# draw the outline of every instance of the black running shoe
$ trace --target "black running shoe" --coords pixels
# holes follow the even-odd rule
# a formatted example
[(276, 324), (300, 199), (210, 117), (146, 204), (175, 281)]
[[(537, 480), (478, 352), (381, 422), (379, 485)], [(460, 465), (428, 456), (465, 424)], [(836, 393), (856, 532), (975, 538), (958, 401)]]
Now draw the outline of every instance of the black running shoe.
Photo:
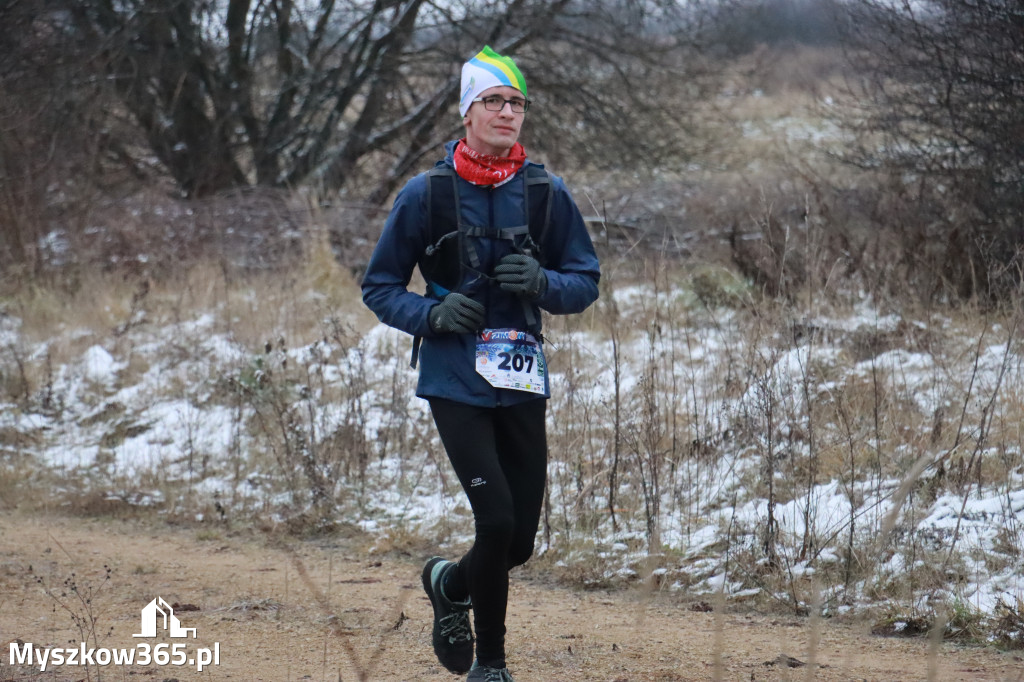
[(482, 666), (475, 662), (471, 669), (467, 678), (467, 682), (515, 682), (507, 668), (496, 668), (488, 666)]
[(470, 599), (463, 602), (452, 602), (442, 593), (441, 580), (447, 569), (455, 564), (440, 557), (433, 557), (425, 565), (422, 572), (422, 584), (432, 604), (434, 614), (432, 640), (434, 651), (440, 663), (449, 671), (460, 674), (469, 671), (473, 662), (474, 642), (469, 619)]

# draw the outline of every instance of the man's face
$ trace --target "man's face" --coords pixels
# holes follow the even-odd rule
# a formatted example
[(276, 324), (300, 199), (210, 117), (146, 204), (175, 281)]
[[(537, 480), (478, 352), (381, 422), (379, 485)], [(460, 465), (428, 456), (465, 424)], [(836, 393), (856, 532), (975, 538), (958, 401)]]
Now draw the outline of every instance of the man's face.
[[(504, 104), (499, 112), (486, 109), (483, 102), (474, 102), (467, 111), (464, 120), (466, 131), (466, 141), (469, 147), (480, 153), (496, 156), (506, 157), (518, 139), (525, 114), (513, 112), (510, 104)], [(520, 91), (509, 86), (496, 86), (483, 91), (478, 97), (500, 96), (506, 99), (518, 98), (526, 99)]]

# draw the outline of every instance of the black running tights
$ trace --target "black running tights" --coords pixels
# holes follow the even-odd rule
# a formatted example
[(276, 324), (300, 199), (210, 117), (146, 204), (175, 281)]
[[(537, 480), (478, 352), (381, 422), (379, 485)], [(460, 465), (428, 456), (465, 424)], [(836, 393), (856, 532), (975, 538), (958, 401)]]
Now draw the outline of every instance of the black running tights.
[(448, 596), (452, 598), (468, 593), (473, 604), (477, 657), (481, 664), (504, 668), (504, 642), (509, 570), (526, 562), (533, 552), (545, 487), (547, 456), (545, 421), (546, 399), (534, 399), (509, 407), (483, 408), (431, 397), (431, 411), (447, 454), (470, 502), (475, 522), (475, 538), (473, 546), (461, 559)]

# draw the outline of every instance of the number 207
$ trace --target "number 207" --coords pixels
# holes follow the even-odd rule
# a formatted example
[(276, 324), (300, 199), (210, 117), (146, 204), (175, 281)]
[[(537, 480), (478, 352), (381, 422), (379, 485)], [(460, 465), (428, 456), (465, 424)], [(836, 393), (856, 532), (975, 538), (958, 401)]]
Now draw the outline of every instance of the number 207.
[(517, 353), (512, 354), (504, 352), (500, 352), (497, 356), (502, 359), (498, 366), (500, 370), (520, 372), (525, 370), (528, 374), (532, 369), (534, 358), (528, 355), (527, 356)]

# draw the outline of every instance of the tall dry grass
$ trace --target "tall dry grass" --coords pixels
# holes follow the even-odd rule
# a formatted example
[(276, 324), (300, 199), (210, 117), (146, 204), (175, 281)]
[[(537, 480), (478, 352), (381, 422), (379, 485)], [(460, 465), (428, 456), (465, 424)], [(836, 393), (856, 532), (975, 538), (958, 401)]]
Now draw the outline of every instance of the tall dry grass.
[[(605, 246), (602, 297), (586, 314), (546, 319), (555, 390), (550, 409), (550, 477), (536, 569), (591, 588), (642, 582), (659, 591), (696, 595), (717, 585), (733, 601), (749, 600), (802, 614), (838, 614), (863, 603), (883, 605), (896, 614), (920, 614), (923, 604), (957, 605), (959, 577), (981, 570), (995, 574), (1021, 561), (1016, 497), (1022, 472), (1019, 304), (1000, 311), (962, 308), (943, 314), (927, 308), (867, 309), (837, 288), (821, 221), (811, 214), (770, 251), (781, 294), (771, 297), (726, 264), (711, 268), (641, 244), (619, 252)], [(426, 411), (412, 395), (415, 376), (407, 367), (408, 338), (382, 332), (359, 302), (358, 286), (349, 270), (338, 266), (323, 239), (310, 238), (305, 256), (286, 268), (257, 274), (228, 271), (216, 263), (202, 263), (163, 281), (97, 277), (78, 293), (36, 284), (4, 299), (9, 323), (0, 352), (4, 404), (24, 418), (5, 421), (0, 437), (6, 491), (17, 497), (12, 480), (65, 439), (92, 454), (48, 470), (52, 498), (72, 500), (93, 514), (95, 495), (114, 496), (126, 508), (156, 508), (184, 518), (321, 532), (356, 522), (379, 533), (384, 548), (464, 543), (472, 527)], [(157, 429), (152, 412), (126, 401), (134, 385), (154, 404), (174, 404), (181, 445), (125, 471), (121, 457)], [(1000, 498), (1001, 537), (984, 547), (974, 525), (954, 527), (940, 537), (923, 521), (943, 499), (961, 520), (973, 500)], [(113, 383), (78, 384), (69, 378), (82, 352), (98, 344), (121, 365)], [(226, 420), (228, 441), (218, 448), (203, 438), (217, 419)], [(208, 356), (214, 338), (232, 347), (231, 357)], [(424, 516), (423, 495), (442, 501), (438, 515)]]

